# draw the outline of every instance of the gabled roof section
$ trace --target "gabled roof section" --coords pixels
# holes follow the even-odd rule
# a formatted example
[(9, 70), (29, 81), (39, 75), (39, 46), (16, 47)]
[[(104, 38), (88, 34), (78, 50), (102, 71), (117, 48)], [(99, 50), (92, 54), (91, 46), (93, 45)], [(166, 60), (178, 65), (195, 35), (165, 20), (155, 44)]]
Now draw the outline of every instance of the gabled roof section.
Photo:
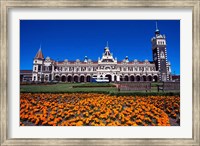
[(35, 59), (44, 59), (44, 58), (41, 48), (40, 48), (37, 53), (35, 57)]

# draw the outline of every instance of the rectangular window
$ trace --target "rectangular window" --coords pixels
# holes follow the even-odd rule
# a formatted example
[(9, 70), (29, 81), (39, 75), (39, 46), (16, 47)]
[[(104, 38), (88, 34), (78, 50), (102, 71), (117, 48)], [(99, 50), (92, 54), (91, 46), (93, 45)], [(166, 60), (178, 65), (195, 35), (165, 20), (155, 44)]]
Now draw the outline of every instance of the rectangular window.
[(38, 65), (38, 71), (41, 71), (41, 67), (42, 66)]

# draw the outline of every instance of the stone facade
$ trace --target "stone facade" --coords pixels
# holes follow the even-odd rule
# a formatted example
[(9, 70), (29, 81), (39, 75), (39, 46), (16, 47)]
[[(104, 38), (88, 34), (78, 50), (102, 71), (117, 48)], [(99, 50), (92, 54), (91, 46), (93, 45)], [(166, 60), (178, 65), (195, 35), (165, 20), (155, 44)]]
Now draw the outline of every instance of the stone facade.
[(47, 56), (45, 59), (40, 48), (35, 57), (33, 61), (33, 66), (32, 81), (42, 81), (46, 82), (50, 81), (55, 80), (62, 82), (90, 82), (93, 77), (108, 77), (110, 82), (127, 81), (133, 82), (136, 81), (167, 81), (171, 80), (171, 71), (170, 64), (167, 60), (166, 40), (165, 35), (161, 35), (159, 30), (157, 28), (155, 32), (155, 37), (151, 38), (152, 46), (153, 61), (146, 60), (141, 62), (137, 60), (129, 61), (128, 56), (122, 61), (118, 61), (113, 55), (110, 51), (108, 44), (105, 48), (102, 57), (97, 60), (99, 61), (93, 61), (88, 59), (86, 55), (83, 61), (81, 61), (78, 59), (75, 61), (69, 61), (66, 59), (63, 61), (56, 61)]

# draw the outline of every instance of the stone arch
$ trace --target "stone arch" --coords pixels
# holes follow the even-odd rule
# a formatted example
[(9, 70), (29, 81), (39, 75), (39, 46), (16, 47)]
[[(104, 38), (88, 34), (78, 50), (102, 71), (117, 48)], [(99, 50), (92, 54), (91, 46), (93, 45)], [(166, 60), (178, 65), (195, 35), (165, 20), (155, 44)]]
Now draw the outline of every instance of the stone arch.
[(89, 75), (87, 75), (86, 80), (87, 82), (91, 82), (91, 76)]
[(150, 74), (148, 77), (148, 81), (152, 81), (152, 76)]
[(68, 83), (69, 82), (72, 82), (72, 76), (70, 74), (67, 78)]
[(142, 76), (143, 80), (143, 81), (147, 81), (146, 75), (144, 75)]
[(124, 78), (125, 81), (130, 81), (128, 79), (128, 75), (125, 75)]
[(85, 78), (85, 76), (81, 75), (80, 78), (80, 82), (84, 82)]
[(153, 76), (154, 82), (158, 82), (158, 77), (155, 75)]
[(74, 82), (78, 82), (78, 76), (76, 74), (74, 77)]
[(138, 74), (136, 77), (136, 81), (140, 81), (140, 76)]
[(132, 83), (135, 79), (133, 75), (130, 76), (130, 81), (132, 81)]
[(111, 66), (105, 66), (104, 69), (106, 70), (110, 70), (111, 68)]
[(60, 81), (60, 76), (58, 75), (56, 75), (55, 78), (56, 81)]
[(61, 75), (61, 80), (62, 82), (66, 82), (66, 76), (64, 74), (62, 77)]

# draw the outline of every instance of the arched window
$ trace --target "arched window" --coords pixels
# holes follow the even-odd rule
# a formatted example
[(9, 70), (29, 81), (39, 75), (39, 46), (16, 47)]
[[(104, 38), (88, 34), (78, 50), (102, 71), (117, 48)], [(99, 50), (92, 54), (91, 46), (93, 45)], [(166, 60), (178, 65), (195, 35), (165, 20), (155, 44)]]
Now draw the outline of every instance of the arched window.
[(160, 56), (161, 59), (164, 59), (165, 57), (164, 53), (165, 52), (161, 51)]
[(110, 70), (110, 67), (105, 67), (105, 70)]

